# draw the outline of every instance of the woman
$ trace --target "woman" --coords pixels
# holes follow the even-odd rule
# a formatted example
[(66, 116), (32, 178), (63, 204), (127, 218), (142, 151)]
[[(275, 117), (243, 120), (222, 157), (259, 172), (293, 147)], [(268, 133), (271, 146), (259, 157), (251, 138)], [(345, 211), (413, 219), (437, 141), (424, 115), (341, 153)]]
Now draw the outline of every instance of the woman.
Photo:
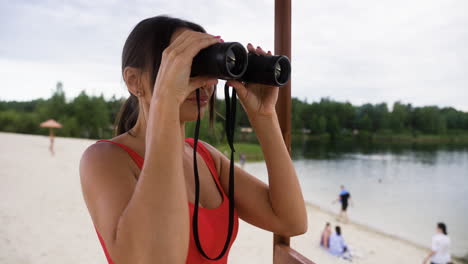
[(431, 252), (427, 256), (423, 261), (423, 264), (426, 264), (429, 259), (431, 260), (430, 264), (447, 264), (451, 263), (450, 248), (451, 241), (448, 236), (447, 229), (445, 223), (441, 222), (437, 224), (436, 233), (432, 238)]
[[(117, 127), (117, 136), (110, 141), (101, 141), (91, 146), (84, 152), (80, 166), (81, 183), (86, 204), (109, 263), (206, 263), (226, 263), (228, 254), (218, 261), (209, 261), (200, 254), (194, 242), (191, 226), (194, 199), (193, 158), (193, 139), (184, 139), (186, 122), (196, 120), (198, 111), (195, 94), (195, 89), (200, 88), (201, 116), (205, 113), (208, 103), (212, 115), (214, 99), (216, 79), (201, 76), (190, 78), (191, 63), (193, 58), (200, 50), (223, 40), (218, 36), (207, 34), (201, 26), (174, 18), (161, 16), (146, 19), (137, 24), (125, 42), (122, 57), (122, 70), (123, 78), (131, 95), (123, 107)], [(235, 222), (231, 245), (237, 235), (238, 217), (260, 228), (286, 236), (293, 236), (305, 233), (307, 228), (306, 210), (296, 173), (282, 137), (275, 110), (279, 88), (250, 83), (246, 84), (236, 81), (228, 81), (229, 85), (234, 87), (256, 133), (264, 154), (269, 174), (269, 185), (265, 184), (239, 167), (235, 166)], [(200, 179), (199, 228), (201, 245), (209, 257), (214, 258), (221, 252), (226, 238), (228, 219), (228, 191), (229, 160), (215, 148), (202, 141), (199, 145), (198, 171)], [(249, 43), (248, 50), (260, 54), (269, 54), (259, 47), (255, 48)]]
[(341, 233), (341, 229), (340, 226), (336, 226), (335, 229), (336, 232), (331, 235), (329, 239), (329, 252), (333, 255), (345, 258), (346, 259), (350, 259), (351, 257), (348, 250), (348, 246), (347, 246)]

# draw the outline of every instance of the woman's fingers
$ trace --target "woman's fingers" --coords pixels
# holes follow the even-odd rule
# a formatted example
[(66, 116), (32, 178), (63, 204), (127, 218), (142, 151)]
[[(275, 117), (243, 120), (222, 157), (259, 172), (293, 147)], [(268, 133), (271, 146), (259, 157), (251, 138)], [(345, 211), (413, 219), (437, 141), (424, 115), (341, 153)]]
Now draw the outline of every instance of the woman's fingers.
[(186, 56), (191, 58), (192, 59), (203, 49), (208, 47), (214, 44), (222, 42), (221, 41), (221, 39), (213, 37), (206, 37), (202, 38), (196, 38), (192, 39), (191, 43), (187, 46), (184, 52)]
[(257, 54), (263, 55), (267, 55), (267, 51), (266, 53), (260, 46), (257, 46), (257, 50), (256, 48)]
[(257, 53), (256, 52), (254, 46), (250, 43), (248, 43), (247, 48), (249, 52)]
[(219, 42), (220, 42), (220, 39), (208, 34), (192, 31), (182, 33), (182, 34), (186, 33), (188, 36), (181, 41), (177, 46), (173, 48), (173, 52), (178, 56), (182, 57), (184, 62), (191, 62), (193, 58), (200, 50)]
[(173, 59), (177, 54), (181, 52), (180, 48), (182, 43), (184, 43), (190, 36), (190, 30), (185, 30), (185, 31), (181, 33), (178, 37), (177, 36), (173, 42), (164, 50), (163, 55), (166, 54), (166, 56), (170, 56)]
[(230, 80), (226, 82), (229, 86), (234, 87), (237, 93), (242, 100), (243, 100), (247, 97), (248, 93), (247, 89), (241, 82), (234, 80)]
[(250, 43), (248, 43), (247, 48), (249, 52), (251, 52), (255, 53), (259, 55), (271, 55), (271, 52), (268, 52), (268, 53), (265, 51), (259, 46), (256, 47), (256, 48)]
[(184, 42), (190, 35), (190, 30), (186, 30), (180, 34), (169, 46), (170, 48), (174, 48), (180, 46), (180, 44)]

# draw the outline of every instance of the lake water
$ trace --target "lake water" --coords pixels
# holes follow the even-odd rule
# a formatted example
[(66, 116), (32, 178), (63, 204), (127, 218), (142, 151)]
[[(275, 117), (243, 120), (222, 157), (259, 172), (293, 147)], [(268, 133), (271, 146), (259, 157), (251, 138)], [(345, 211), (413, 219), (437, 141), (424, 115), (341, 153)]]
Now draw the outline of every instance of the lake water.
[[(386, 145), (361, 147), (337, 145), (322, 145), (308, 142), (293, 145), (294, 164), (300, 179), (305, 199), (326, 209), (338, 212), (340, 206), (330, 202), (338, 196), (340, 183), (345, 185), (352, 195), (354, 205), (348, 209), (351, 219), (383, 231), (429, 247), (438, 221), (446, 222), (452, 242), (452, 253), (457, 256), (468, 256), (468, 148), (462, 146), (440, 145)], [(267, 182), (267, 170), (264, 162), (247, 163), (245, 169)]]

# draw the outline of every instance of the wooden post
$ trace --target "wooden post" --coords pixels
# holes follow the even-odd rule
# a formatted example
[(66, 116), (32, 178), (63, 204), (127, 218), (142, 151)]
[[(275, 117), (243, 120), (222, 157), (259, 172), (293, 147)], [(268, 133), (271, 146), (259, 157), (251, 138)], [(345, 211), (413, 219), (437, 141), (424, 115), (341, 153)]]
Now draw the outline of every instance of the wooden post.
[[(292, 61), (291, 54), (291, 0), (275, 0), (275, 55), (283, 55), (287, 56)], [(278, 100), (277, 99), (276, 109), (283, 137), (285, 143), (291, 155), (291, 80), (288, 84), (280, 88)], [(284, 237), (274, 234), (274, 245), (281, 244), (289, 246), (290, 241), (289, 237)]]
[[(287, 55), (292, 62), (291, 53), (291, 0), (275, 0), (275, 55)], [(288, 84), (280, 88), (278, 100), (276, 105), (276, 109), (284, 141), (291, 156), (291, 80)], [(306, 258), (298, 252), (290, 248), (290, 238), (274, 234), (273, 257), (273, 264), (314, 264), (313, 262)]]

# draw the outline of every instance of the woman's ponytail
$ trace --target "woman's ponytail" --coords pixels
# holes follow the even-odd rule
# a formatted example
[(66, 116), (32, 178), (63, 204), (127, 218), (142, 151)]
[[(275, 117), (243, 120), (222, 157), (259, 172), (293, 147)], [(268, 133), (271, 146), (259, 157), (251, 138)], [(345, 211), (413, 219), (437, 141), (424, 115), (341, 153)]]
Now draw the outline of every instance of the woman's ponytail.
[(127, 132), (131, 135), (130, 129), (135, 126), (138, 118), (139, 110), (139, 102), (137, 97), (132, 94), (129, 97), (122, 106), (116, 119), (115, 128), (115, 136), (117, 136)]

